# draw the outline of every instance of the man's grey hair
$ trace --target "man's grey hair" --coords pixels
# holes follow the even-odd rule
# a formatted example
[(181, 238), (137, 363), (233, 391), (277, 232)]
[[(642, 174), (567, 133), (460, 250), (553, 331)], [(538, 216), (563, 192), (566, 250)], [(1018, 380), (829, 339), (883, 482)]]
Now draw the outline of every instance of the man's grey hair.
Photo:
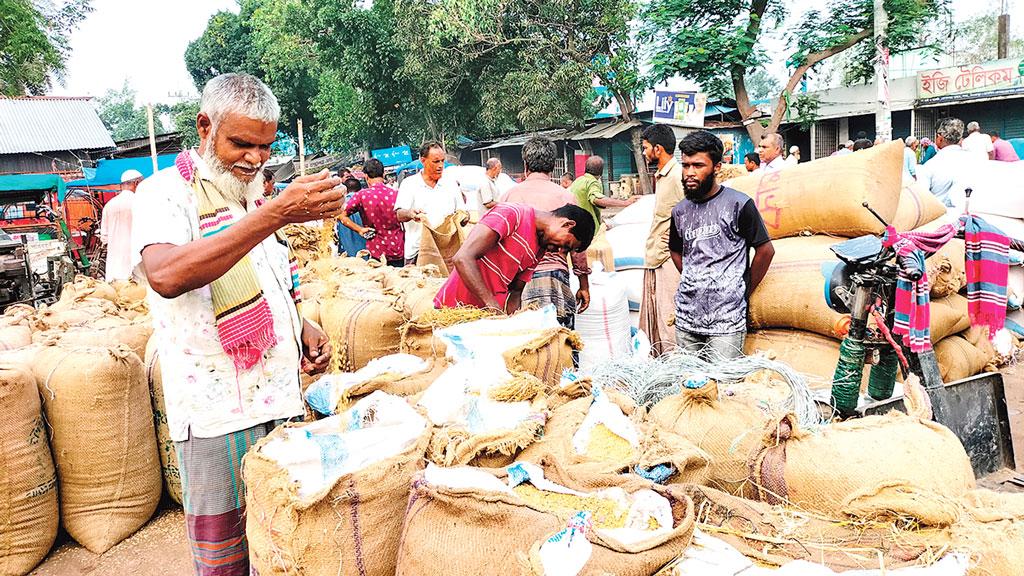
[(259, 79), (249, 74), (226, 73), (209, 80), (204, 87), (200, 103), (200, 111), (209, 117), (214, 131), (227, 113), (236, 113), (248, 118), (265, 122), (278, 122), (280, 115), (279, 103), (268, 86)]
[(762, 144), (768, 144), (773, 146), (781, 152), (784, 148), (784, 141), (781, 135), (774, 133), (767, 133), (762, 136), (761, 140)]
[(904, 142), (907, 147), (909, 147), (914, 144), (918, 142), (918, 139), (914, 136), (910, 136), (906, 137)]
[(501, 167), (501, 162), (499, 158), (494, 157), (487, 159), (486, 166), (486, 170), (491, 170), (497, 167)]
[(943, 137), (949, 144), (959, 144), (963, 138), (964, 130), (964, 124), (960, 119), (954, 118), (945, 118), (938, 121), (936, 128), (936, 135)]
[(974, 121), (967, 124), (967, 133), (969, 134), (981, 131), (980, 126), (978, 122)]
[(585, 162), (585, 172), (598, 178), (602, 177), (604, 170), (604, 159), (598, 155), (588, 156)]
[(549, 139), (542, 136), (534, 136), (527, 140), (522, 147), (522, 157), (525, 167), (528, 172), (536, 172), (549, 174), (554, 170), (557, 153), (557, 146)]

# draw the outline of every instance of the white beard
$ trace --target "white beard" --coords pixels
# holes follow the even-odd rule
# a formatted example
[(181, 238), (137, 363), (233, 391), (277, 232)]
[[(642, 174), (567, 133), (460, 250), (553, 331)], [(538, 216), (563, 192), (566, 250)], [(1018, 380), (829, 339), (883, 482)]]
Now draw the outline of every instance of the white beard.
[(229, 201), (234, 200), (245, 208), (248, 198), (257, 198), (262, 196), (264, 187), (264, 178), (262, 170), (258, 170), (253, 180), (247, 183), (239, 179), (231, 172), (231, 168), (223, 163), (216, 154), (211, 140), (211, 145), (207, 147), (202, 157), (212, 175), (212, 182), (225, 199)]

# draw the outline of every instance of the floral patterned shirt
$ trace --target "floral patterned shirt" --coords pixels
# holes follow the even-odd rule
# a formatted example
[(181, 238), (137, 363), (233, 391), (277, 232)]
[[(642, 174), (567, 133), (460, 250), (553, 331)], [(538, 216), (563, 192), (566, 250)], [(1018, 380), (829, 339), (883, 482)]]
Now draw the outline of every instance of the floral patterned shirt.
[(366, 242), (367, 249), (372, 257), (379, 259), (382, 255), (388, 260), (405, 259), (404, 228), (397, 218), (394, 206), (398, 191), (382, 183), (377, 183), (370, 187), (355, 192), (347, 202), (345, 210), (349, 216), (357, 212), (362, 213), (362, 224), (375, 230), (376, 236)]
[[(210, 287), (204, 286), (168, 300), (149, 290), (148, 299), (160, 361), (171, 440), (184, 441), (190, 437), (216, 437), (267, 422), (302, 415), (303, 407), (299, 382), (301, 321), (289, 291), (292, 283), (288, 260), (288, 250), (272, 235), (249, 252), (249, 257), (274, 318), (274, 329), (279, 342), (265, 353), (263, 360), (250, 370), (237, 372), (231, 358), (223, 351), (215, 323)], [(146, 278), (140, 255), (144, 248), (154, 244), (184, 245), (201, 237), (198, 226), (198, 202), (189, 183), (184, 180), (176, 167), (170, 167), (143, 181), (137, 190), (133, 207), (132, 261), (140, 278)], [(232, 213), (239, 219), (256, 206), (258, 194), (248, 199), (246, 209), (239, 204), (231, 206)], [(209, 169), (194, 151), (192, 157), (200, 178), (209, 179)]]

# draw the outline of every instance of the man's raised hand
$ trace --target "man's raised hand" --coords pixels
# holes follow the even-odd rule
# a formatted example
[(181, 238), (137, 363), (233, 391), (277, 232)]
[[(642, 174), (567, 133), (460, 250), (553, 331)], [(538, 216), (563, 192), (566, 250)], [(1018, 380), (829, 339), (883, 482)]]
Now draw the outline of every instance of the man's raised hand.
[(337, 216), (343, 210), (345, 189), (340, 187), (342, 182), (338, 177), (330, 177), (327, 169), (316, 174), (301, 176), (297, 178), (283, 190), (279, 196), (265, 205), (270, 208), (286, 223), (302, 223)]

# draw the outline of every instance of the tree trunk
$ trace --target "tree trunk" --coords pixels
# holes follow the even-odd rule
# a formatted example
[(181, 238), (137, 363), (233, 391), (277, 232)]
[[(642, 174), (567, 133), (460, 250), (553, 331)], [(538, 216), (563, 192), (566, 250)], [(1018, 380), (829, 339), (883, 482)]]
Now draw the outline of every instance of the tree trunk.
[(745, 70), (742, 65), (736, 65), (731, 68), (730, 74), (732, 79), (737, 108), (744, 120), (751, 119), (753, 120), (745, 126), (748, 134), (755, 146), (759, 143), (761, 137), (766, 131), (759, 121), (751, 118), (757, 109), (750, 103), (749, 95), (745, 85)]
[[(653, 189), (646, 159), (643, 154), (641, 127), (630, 128), (631, 144), (633, 151), (634, 160), (637, 166), (641, 194), (647, 195), (653, 193)], [(612, 92), (619, 106), (621, 118), (625, 122), (631, 122), (633, 118), (634, 105), (632, 99), (627, 95), (621, 94), (616, 91)]]

